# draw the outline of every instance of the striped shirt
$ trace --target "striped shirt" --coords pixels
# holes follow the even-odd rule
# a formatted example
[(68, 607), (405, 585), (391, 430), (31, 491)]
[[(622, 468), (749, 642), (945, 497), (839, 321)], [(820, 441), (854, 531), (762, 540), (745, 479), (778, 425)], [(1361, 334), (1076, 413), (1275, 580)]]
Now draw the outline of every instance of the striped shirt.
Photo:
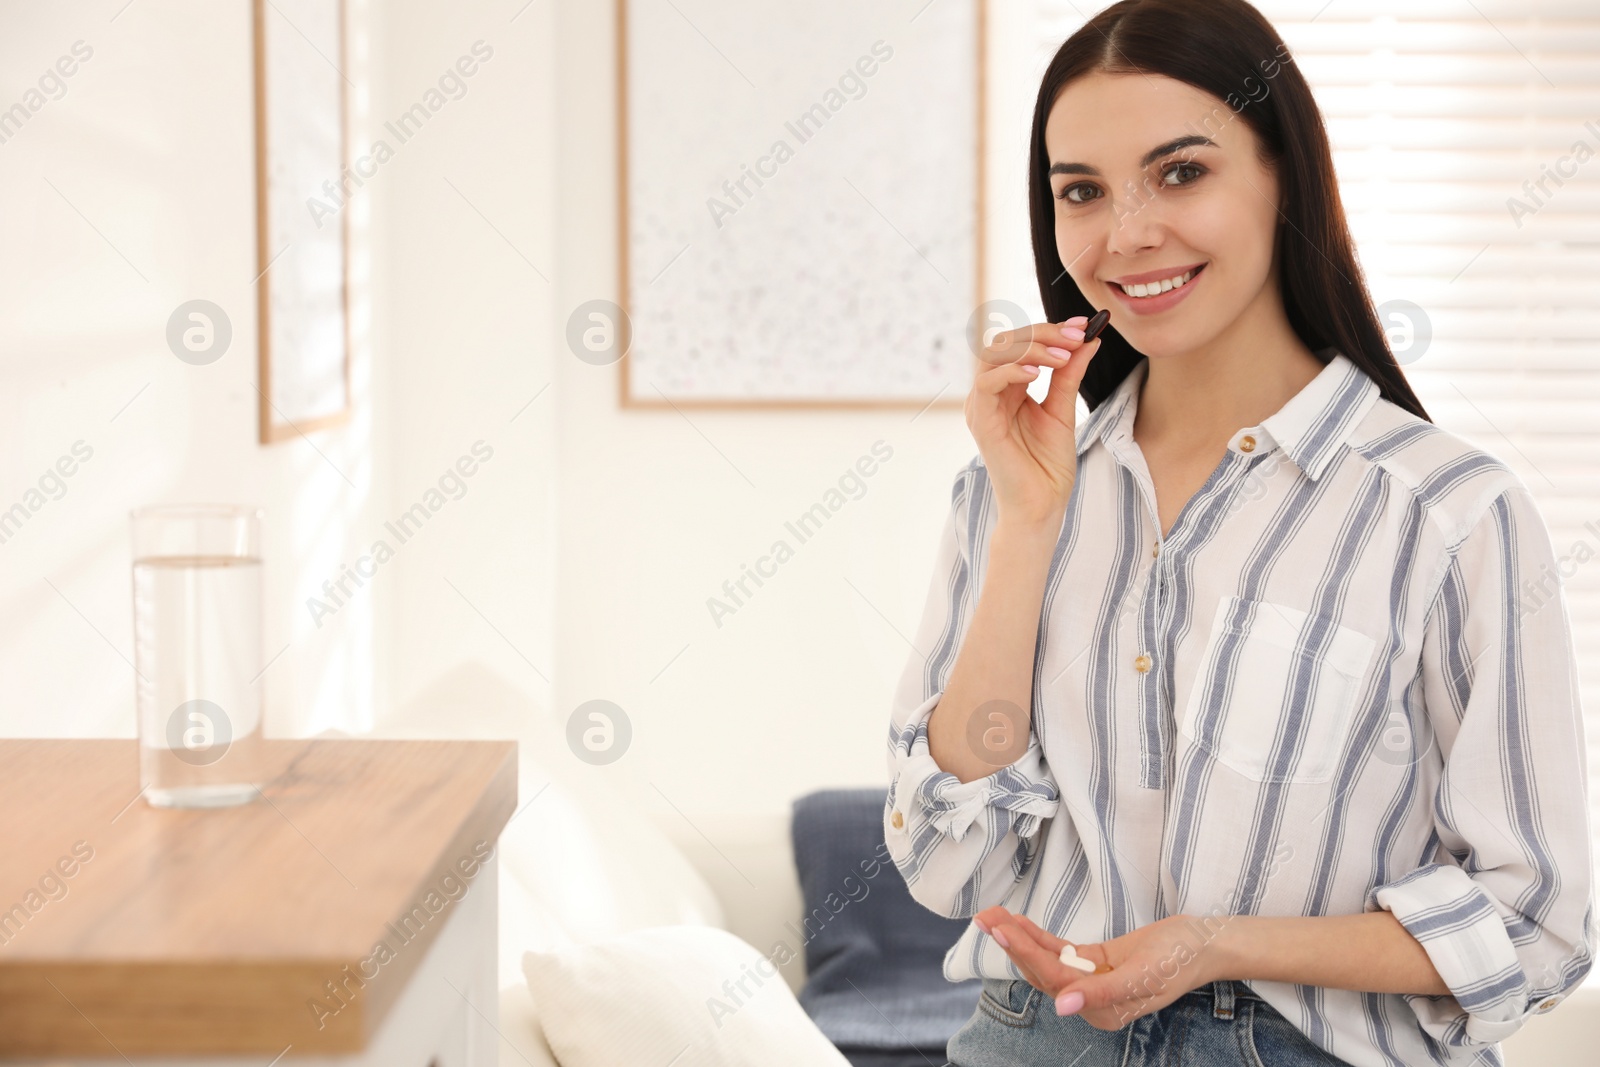
[[(1585, 750), (1574, 645), (1550, 535), (1525, 484), (1503, 462), (1381, 397), (1377, 382), (1341, 353), (1323, 349), (1324, 369), (1271, 417), (1234, 433), (1219, 464), (1162, 536), (1151, 478), (1132, 431), (1146, 359), (1077, 427), (1078, 474), (1047, 574), (1034, 668), (1029, 746), (1016, 762), (964, 784), (930, 757), (926, 721), (942, 694), (983, 585), (998, 508), (981, 455), (958, 472), (914, 649), (894, 696), (888, 742), (891, 782), (884, 814), (885, 841), (915, 900), (946, 917), (968, 917), (999, 903), (1073, 943), (1106, 941), (1171, 914), (1343, 915), (1386, 909), (1422, 944), (1452, 995), (1384, 994), (1260, 980), (1247, 983), (1322, 1048), (1356, 1066), (1503, 1063), (1499, 1042), (1564, 998), (1589, 972), (1595, 944)], [(971, 924), (943, 960), (946, 979), (1023, 977), (1000, 947)]]

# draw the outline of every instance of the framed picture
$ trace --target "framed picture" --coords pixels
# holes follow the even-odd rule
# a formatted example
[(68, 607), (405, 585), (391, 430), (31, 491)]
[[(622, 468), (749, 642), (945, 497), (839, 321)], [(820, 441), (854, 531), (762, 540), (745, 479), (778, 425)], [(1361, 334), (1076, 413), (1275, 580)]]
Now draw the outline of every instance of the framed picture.
[(903, 0), (864, 7), (854, 0), (822, 0), (802, 5), (750, 5), (733, 0), (673, 4), (650, 0), (617, 0), (620, 323), (599, 323), (625, 339), (619, 379), (624, 408), (960, 407), (971, 384), (975, 354), (968, 340), (969, 321), (979, 306), (983, 270), (984, 0)]
[(256, 128), (259, 440), (265, 445), (345, 422), (350, 413), (348, 282), (348, 203), (360, 180), (346, 165), (344, 15), (343, 0), (253, 0)]

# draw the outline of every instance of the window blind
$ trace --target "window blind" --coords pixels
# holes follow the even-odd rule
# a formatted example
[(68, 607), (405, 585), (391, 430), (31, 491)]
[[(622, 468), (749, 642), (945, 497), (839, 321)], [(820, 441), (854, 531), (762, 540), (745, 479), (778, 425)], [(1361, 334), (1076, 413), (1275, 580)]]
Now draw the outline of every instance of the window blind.
[[(1343, 200), (1366, 278), (1407, 376), (1434, 421), (1496, 455), (1517, 471), (1536, 497), (1550, 529), (1571, 614), (1586, 720), (1592, 827), (1600, 834), (1600, 5), (1592, 0), (1259, 0), (1255, 6), (1277, 27), (1317, 98), (1329, 131)], [(1012, 55), (1034, 53), (1034, 85), (1060, 42), (1103, 6), (1036, 0), (1033, 36)]]

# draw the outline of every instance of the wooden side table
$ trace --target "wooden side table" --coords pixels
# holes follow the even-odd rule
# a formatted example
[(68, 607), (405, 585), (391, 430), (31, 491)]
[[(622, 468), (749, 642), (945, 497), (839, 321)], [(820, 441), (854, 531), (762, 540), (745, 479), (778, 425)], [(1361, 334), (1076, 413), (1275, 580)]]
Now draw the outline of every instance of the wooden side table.
[(252, 804), (213, 810), (156, 809), (140, 798), (135, 740), (0, 739), (0, 805), (6, 829), (0, 847), (0, 1059), (8, 1062), (262, 1067), (270, 1062), (382, 1067), (490, 1067), (497, 1058), (497, 837), (516, 807), (515, 741), (267, 740), (268, 780)]

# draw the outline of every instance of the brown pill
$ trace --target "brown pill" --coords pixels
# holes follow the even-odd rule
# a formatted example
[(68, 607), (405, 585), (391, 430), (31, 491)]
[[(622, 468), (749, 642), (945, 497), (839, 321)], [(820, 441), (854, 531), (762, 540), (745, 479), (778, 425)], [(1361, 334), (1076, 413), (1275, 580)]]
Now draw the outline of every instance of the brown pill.
[(1084, 338), (1085, 342), (1094, 340), (1109, 322), (1111, 314), (1109, 309), (1101, 309), (1088, 322), (1084, 331)]

